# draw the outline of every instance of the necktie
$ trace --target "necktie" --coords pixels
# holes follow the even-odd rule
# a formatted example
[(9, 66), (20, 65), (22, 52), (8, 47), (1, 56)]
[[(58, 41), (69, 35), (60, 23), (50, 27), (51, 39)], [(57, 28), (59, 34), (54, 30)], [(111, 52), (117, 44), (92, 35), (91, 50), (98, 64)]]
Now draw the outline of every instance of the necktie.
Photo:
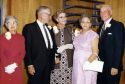
[(104, 33), (105, 29), (105, 24), (103, 24), (100, 35), (101, 37)]
[(43, 28), (45, 32), (48, 44), (48, 49), (50, 49), (50, 42), (49, 37), (47, 31), (45, 27), (47, 26), (45, 25), (43, 25)]

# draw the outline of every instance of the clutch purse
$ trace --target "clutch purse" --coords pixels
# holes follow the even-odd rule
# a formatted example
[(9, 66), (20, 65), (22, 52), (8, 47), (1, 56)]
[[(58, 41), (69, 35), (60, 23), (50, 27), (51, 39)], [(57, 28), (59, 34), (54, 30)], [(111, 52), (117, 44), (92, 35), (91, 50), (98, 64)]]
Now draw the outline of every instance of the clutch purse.
[(82, 68), (84, 69), (82, 70), (89, 70), (98, 72), (102, 72), (103, 70), (103, 68), (104, 62), (100, 60), (99, 56), (97, 56), (97, 59), (90, 63), (91, 62), (87, 61), (84, 63)]

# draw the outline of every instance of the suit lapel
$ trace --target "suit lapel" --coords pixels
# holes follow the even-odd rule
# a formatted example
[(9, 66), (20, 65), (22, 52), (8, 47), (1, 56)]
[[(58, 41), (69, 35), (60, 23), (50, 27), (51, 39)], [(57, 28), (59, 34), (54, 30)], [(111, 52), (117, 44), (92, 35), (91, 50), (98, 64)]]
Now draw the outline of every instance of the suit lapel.
[(113, 34), (112, 27), (114, 20), (113, 19), (108, 23), (112, 25), (111, 26), (106, 28), (105, 33), (104, 31), (104, 36), (111, 36)]
[(106, 28), (106, 30), (112, 27), (113, 21), (113, 19), (110, 19), (112, 20), (108, 23), (112, 25), (111, 26)]
[[(108, 23), (111, 24), (111, 26), (110, 27), (106, 27), (105, 31), (104, 32), (104, 36), (109, 33), (111, 33), (113, 32), (109, 30), (112, 30), (112, 24), (113, 24), (114, 20), (113, 19)], [(101, 29), (104, 23), (102, 24), (101, 24), (99, 32), (102, 32), (101, 31)], [(99, 34), (100, 34), (101, 33), (99, 33)]]
[(39, 38), (42, 44), (43, 43), (47, 49), (45, 42), (42, 32), (38, 24), (36, 23), (38, 22), (34, 22), (36, 31), (35, 30), (36, 34), (39, 34), (36, 36), (40, 36), (35, 38)]

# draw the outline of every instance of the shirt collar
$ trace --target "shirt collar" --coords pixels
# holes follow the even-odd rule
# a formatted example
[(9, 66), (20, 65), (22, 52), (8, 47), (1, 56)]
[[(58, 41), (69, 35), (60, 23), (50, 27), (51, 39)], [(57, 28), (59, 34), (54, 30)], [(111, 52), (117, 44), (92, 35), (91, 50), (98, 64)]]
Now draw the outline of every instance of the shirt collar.
[(43, 26), (43, 23), (41, 22), (37, 19), (37, 21), (35, 22), (39, 23), (37, 24)]
[(108, 19), (105, 23), (105, 24), (109, 24), (112, 19), (112, 17)]

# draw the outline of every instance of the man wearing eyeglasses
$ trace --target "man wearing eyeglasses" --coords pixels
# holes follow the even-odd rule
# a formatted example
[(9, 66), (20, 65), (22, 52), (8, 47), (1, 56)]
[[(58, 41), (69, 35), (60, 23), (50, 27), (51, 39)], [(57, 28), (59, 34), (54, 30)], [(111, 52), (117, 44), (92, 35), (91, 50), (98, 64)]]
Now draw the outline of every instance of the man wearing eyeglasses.
[(51, 70), (52, 70), (54, 66), (54, 62), (56, 47), (54, 38), (54, 34), (52, 30), (49, 29), (47, 25), (49, 22), (51, 18), (51, 13), (50, 9), (46, 6), (40, 6), (36, 11), (36, 16), (37, 20), (33, 23), (32, 23), (25, 25), (24, 29), (23, 30), (23, 34), (25, 38), (26, 51), (25, 60), (24, 58), (25, 62), (25, 66), (26, 64), (29, 79), (28, 80), (28, 84), (50, 84), (50, 76)]

